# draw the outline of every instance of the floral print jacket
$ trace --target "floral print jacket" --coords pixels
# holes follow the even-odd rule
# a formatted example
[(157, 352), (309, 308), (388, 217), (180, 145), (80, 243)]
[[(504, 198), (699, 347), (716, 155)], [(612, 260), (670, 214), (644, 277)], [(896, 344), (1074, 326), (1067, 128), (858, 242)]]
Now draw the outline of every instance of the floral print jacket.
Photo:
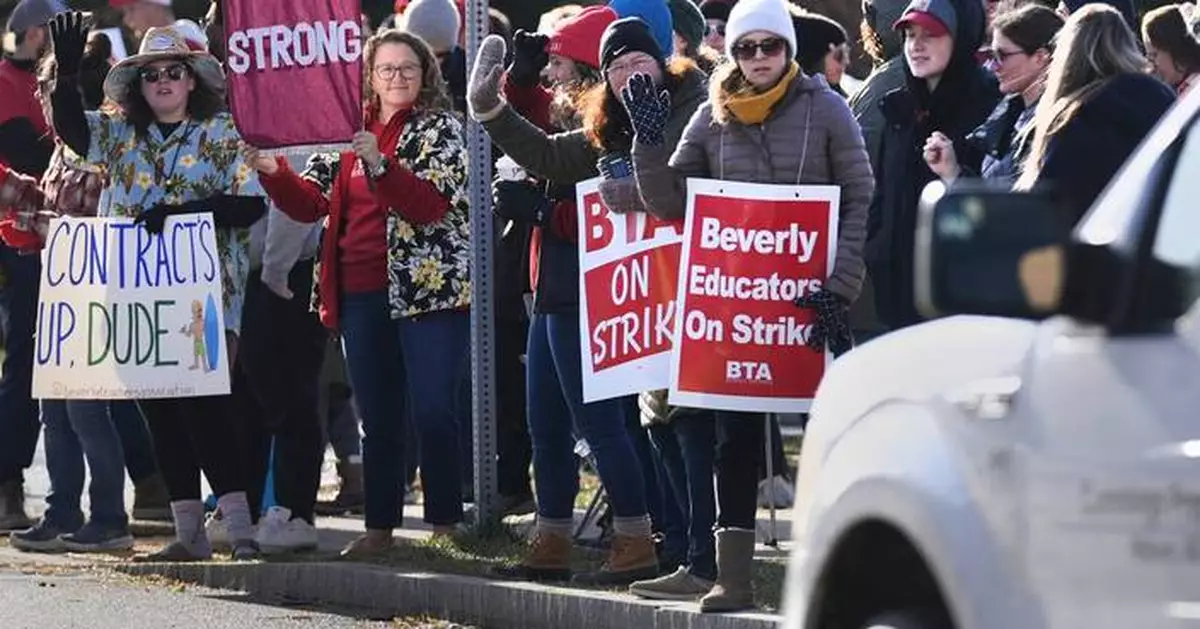
[[(138, 136), (133, 125), (121, 115), (92, 111), (86, 113), (90, 134), (89, 150), (84, 162), (100, 169), (104, 183), (97, 211), (99, 217), (136, 217), (144, 210), (159, 204), (179, 204), (223, 194), (243, 196), (264, 196), (259, 179), (241, 157), (241, 138), (229, 113), (219, 113), (206, 120), (186, 120), (165, 137), (157, 125), (151, 125), (146, 134)], [(239, 331), (250, 268), (249, 251), (249, 229), (216, 229), (217, 242), (222, 265), (223, 296), (225, 327), (234, 332)]]
[[(451, 112), (418, 109), (409, 116), (402, 127), (392, 161), (431, 185), (450, 205), (441, 219), (422, 223), (404, 217), (422, 214), (415, 208), (405, 208), (394, 199), (388, 210), (387, 231), (390, 309), (392, 318), (406, 318), (441, 311), (469, 308), (471, 299), (466, 146), (462, 124)], [(357, 161), (351, 153), (313, 155), (296, 182), (294, 172), (263, 178), (265, 187), (281, 208), (295, 219), (316, 220), (327, 212), (328, 216), (314, 301), (327, 328), (338, 329), (339, 282), (335, 252), (346, 203), (344, 196), (350, 174)], [(306, 184), (322, 196), (319, 209), (296, 188), (298, 183)], [(386, 186), (387, 175), (374, 185)]]

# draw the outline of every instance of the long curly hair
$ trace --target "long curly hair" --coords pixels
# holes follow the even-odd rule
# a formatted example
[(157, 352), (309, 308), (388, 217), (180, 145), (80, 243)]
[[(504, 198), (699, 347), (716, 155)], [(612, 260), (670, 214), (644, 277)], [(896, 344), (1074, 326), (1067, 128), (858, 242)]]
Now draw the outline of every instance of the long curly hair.
[[(603, 152), (620, 151), (628, 150), (632, 145), (632, 127), (624, 106), (619, 96), (614, 94), (605, 80), (594, 86), (581, 95), (578, 109), (583, 112), (584, 128), (587, 136), (594, 146)], [(674, 57), (668, 63), (664, 72), (664, 87), (673, 95), (689, 73), (699, 71), (695, 62), (685, 57)]]

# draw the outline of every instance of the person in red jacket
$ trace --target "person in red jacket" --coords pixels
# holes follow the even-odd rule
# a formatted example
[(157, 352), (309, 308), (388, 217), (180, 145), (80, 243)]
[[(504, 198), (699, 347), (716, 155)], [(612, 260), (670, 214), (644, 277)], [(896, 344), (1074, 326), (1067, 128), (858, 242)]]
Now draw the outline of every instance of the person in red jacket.
[(411, 417), (419, 437), (422, 480), (425, 496), (425, 519), (438, 535), (452, 535), (463, 518), (460, 445), (461, 387), (465, 386), (470, 337), (469, 319), (470, 291), (466, 146), (462, 126), (451, 109), (435, 54), (423, 40), (409, 33), (386, 29), (368, 40), (364, 57), (371, 79), (365, 91), (367, 130), (354, 136), (352, 153), (314, 155), (303, 174), (292, 171), (285, 160), (265, 158), (251, 149), (250, 162), (259, 170), (264, 188), (282, 210), (296, 220), (311, 222), (327, 217), (317, 291), (321, 319), (326, 326), (341, 333), (349, 376), (362, 415), (366, 534), (346, 548), (345, 555), (377, 554), (392, 547), (394, 529), (400, 526), (407, 418)]

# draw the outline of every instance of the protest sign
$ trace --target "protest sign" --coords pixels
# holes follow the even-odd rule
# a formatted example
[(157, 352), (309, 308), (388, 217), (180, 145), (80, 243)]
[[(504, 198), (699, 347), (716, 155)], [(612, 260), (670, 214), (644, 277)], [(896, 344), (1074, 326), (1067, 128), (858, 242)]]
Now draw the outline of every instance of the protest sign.
[(248, 143), (272, 154), (337, 150), (347, 147), (354, 133), (363, 128), (362, 96), (364, 39), (360, 21), (362, 13), (359, 0), (290, 0), (286, 2), (265, 2), (261, 0), (223, 0), (222, 5), (227, 54), (226, 64), (231, 111), (239, 132)]
[(795, 299), (820, 290), (835, 264), (840, 188), (833, 186), (784, 186), (692, 179), (688, 180), (688, 209), (678, 290), (677, 345), (672, 355), (670, 393), (671, 404), (725, 410), (765, 412), (806, 412), (830, 358), (827, 352), (816, 352), (805, 345), (815, 315), (792, 304)]
[(230, 392), (222, 303), (222, 270), (211, 213), (169, 217), (161, 235), (153, 235), (127, 218), (59, 218), (51, 223), (42, 257), (43, 267), (36, 321), (33, 398), (46, 399), (142, 399), (222, 395)]
[(670, 354), (683, 226), (681, 222), (663, 222), (641, 211), (620, 215), (609, 212), (600, 197), (597, 178), (578, 184), (576, 188), (580, 219), (578, 223), (580, 263), (580, 329), (584, 401), (591, 402), (666, 387), (669, 379)]

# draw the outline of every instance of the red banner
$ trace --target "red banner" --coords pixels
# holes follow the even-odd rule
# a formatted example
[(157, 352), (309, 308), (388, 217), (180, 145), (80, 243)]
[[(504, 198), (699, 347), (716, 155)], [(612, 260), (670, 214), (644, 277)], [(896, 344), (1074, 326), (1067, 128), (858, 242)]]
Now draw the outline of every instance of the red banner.
[(601, 200), (596, 179), (577, 184), (580, 266), (580, 322), (584, 401), (589, 402), (665, 388), (668, 384), (675, 314), (675, 304), (683, 228), (682, 223), (660, 221), (642, 211), (621, 215), (610, 213)]
[(806, 412), (830, 360), (828, 352), (816, 352), (806, 345), (814, 314), (793, 304), (794, 299), (819, 290), (832, 269), (835, 253), (840, 189), (830, 186), (787, 186), (748, 184), (692, 179), (688, 185), (689, 201), (678, 295), (678, 344), (672, 358), (670, 400), (675, 405), (741, 411), (776, 412)]
[(362, 89), (364, 40), (361, 25), (360, 0), (222, 0), (227, 57), (226, 66), (231, 110), (241, 136), (250, 144), (266, 150), (292, 149), (299, 151), (343, 147), (363, 125)]

